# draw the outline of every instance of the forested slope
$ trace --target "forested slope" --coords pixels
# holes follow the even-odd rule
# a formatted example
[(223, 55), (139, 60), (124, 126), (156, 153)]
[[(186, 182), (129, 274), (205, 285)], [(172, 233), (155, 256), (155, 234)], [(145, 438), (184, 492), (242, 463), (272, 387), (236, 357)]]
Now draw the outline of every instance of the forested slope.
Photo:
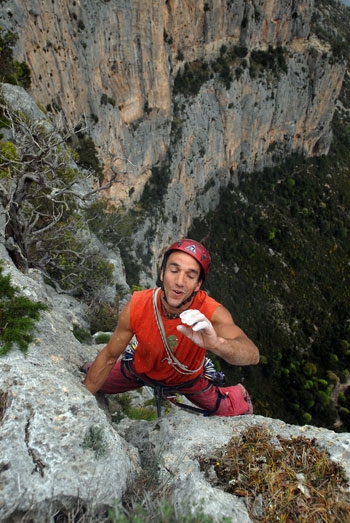
[[(207, 284), (208, 291), (223, 300), (239, 325), (243, 327), (259, 346), (261, 353), (261, 364), (255, 368), (233, 370), (222, 363), (229, 381), (244, 379), (255, 400), (256, 412), (300, 424), (307, 423), (350, 431), (350, 393), (349, 382), (350, 360), (350, 270), (349, 243), (350, 217), (350, 81), (347, 73), (333, 123), (333, 142), (329, 154), (307, 160), (301, 157), (281, 158), (280, 166), (249, 174), (240, 174), (238, 186), (232, 184), (228, 190), (223, 192), (218, 209), (196, 224), (190, 234), (195, 237), (205, 238), (213, 256), (213, 269)], [(349, 20), (332, 19), (349, 41)]]

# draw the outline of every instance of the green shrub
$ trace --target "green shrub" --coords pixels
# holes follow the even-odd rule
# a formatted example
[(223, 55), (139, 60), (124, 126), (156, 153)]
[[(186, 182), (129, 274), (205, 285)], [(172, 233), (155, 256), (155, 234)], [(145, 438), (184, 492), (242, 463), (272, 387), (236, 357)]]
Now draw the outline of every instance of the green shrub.
[(270, 45), (267, 51), (259, 49), (252, 50), (251, 55), (251, 67), (255, 73), (258, 69), (260, 71), (266, 69), (270, 70), (278, 76), (280, 71), (287, 72), (288, 69), (285, 57), (285, 50), (281, 47), (274, 48)]
[(98, 344), (106, 344), (110, 341), (111, 337), (111, 335), (106, 333), (102, 333), (95, 337), (95, 343)]
[(90, 325), (91, 332), (93, 333), (101, 331), (108, 332), (113, 332), (116, 327), (119, 309), (116, 305), (108, 303), (104, 303), (102, 304), (98, 303), (91, 308), (87, 315)]
[(80, 133), (68, 140), (68, 143), (71, 143), (78, 154), (77, 161), (78, 165), (86, 169), (90, 170), (92, 169), (98, 178), (100, 185), (103, 181), (103, 167), (100, 162), (94, 141), (91, 137), (79, 132)]
[(92, 338), (91, 334), (88, 330), (83, 328), (76, 325), (74, 325), (73, 328), (73, 334), (77, 340), (81, 343), (90, 344), (92, 344)]
[(126, 416), (131, 419), (140, 420), (144, 420), (151, 421), (157, 418), (157, 414), (153, 398), (150, 401), (148, 406), (136, 407), (131, 404), (131, 396), (127, 393), (114, 395), (111, 402), (110, 408), (113, 412), (112, 418), (115, 423), (117, 423)]
[(100, 101), (101, 105), (105, 105), (109, 104), (113, 106), (113, 108), (116, 104), (115, 100), (107, 95), (108, 94), (102, 93)]
[(170, 170), (168, 165), (165, 164), (161, 166), (154, 166), (152, 169), (152, 173), (149, 179), (144, 188), (142, 195), (140, 199), (140, 203), (145, 211), (150, 213), (154, 212), (155, 206), (162, 204), (163, 199), (166, 194), (170, 177)]
[(204, 62), (195, 61), (190, 63), (186, 63), (184, 69), (179, 71), (176, 76), (174, 82), (174, 94), (182, 93), (186, 96), (193, 96), (197, 95), (202, 85), (209, 80), (210, 76), (210, 72), (208, 69), (208, 65)]
[(17, 35), (9, 31), (5, 32), (0, 26), (0, 77), (2, 82), (19, 85), (27, 89), (29, 89), (31, 85), (30, 70), (28, 66), (25, 62), (19, 62), (13, 59), (13, 49), (18, 39)]
[(35, 324), (40, 318), (40, 312), (48, 309), (45, 304), (38, 302), (34, 302), (23, 296), (19, 295), (19, 290), (15, 287), (11, 285), (10, 276), (3, 276), (3, 268), (0, 263), (0, 356), (9, 352), (13, 346), (17, 345), (25, 355), (28, 349), (29, 344), (33, 341), (33, 332)]

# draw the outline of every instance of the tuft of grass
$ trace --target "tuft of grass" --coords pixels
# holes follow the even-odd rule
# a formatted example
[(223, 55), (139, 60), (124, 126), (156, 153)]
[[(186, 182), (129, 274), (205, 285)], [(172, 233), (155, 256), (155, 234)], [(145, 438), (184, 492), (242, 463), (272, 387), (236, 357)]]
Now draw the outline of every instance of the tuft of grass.
[(130, 407), (127, 413), (127, 415), (130, 419), (139, 420), (153, 421), (153, 420), (157, 419), (157, 414), (154, 408), (142, 407)]
[(125, 417), (136, 420), (141, 420), (152, 421), (157, 418), (157, 412), (154, 403), (153, 399), (148, 402), (146, 406), (140, 407), (133, 406), (131, 402), (131, 396), (127, 393), (113, 395), (109, 400), (109, 409), (111, 413), (112, 419), (113, 422), (118, 423)]
[(106, 344), (110, 341), (111, 337), (111, 335), (107, 333), (102, 333), (97, 336), (96, 335), (95, 342), (97, 344)]
[[(190, 507), (188, 507), (187, 512), (179, 514), (176, 508), (170, 503), (165, 500), (161, 500), (151, 507), (151, 510), (141, 504), (134, 505), (131, 511), (126, 511), (120, 508), (110, 511), (108, 521), (111, 523), (152, 523), (156, 522), (171, 523), (211, 523), (218, 522), (219, 520), (206, 515), (201, 511), (196, 514), (191, 513)], [(230, 520), (226, 519), (219, 521), (223, 523), (230, 523)]]
[(281, 522), (304, 521), (308, 520), (314, 523), (342, 522), (349, 521), (350, 507), (350, 495), (345, 473), (341, 466), (331, 460), (326, 450), (317, 446), (316, 441), (300, 436), (289, 439), (274, 435), (264, 428), (256, 426), (248, 428), (238, 436), (232, 438), (225, 448), (218, 455), (199, 459), (203, 471), (215, 470), (217, 478), (217, 485), (230, 493), (244, 498), (252, 521), (267, 522), (276, 521)]
[(83, 449), (89, 449), (93, 450), (97, 458), (102, 457), (105, 453), (107, 445), (104, 439), (103, 431), (103, 427), (94, 426), (90, 426), (88, 430), (85, 435), (82, 445)]
[(120, 505), (113, 508), (109, 513), (109, 523), (152, 523), (156, 522), (173, 523), (214, 523), (230, 523), (231, 520), (214, 518), (204, 513), (203, 509), (197, 509), (194, 513), (190, 503), (180, 507), (173, 503), (172, 498), (172, 488), (167, 479), (160, 475), (160, 465), (162, 461), (162, 448), (156, 454), (151, 444), (144, 448), (141, 456), (142, 470), (139, 474), (130, 481), (127, 489), (123, 496)]

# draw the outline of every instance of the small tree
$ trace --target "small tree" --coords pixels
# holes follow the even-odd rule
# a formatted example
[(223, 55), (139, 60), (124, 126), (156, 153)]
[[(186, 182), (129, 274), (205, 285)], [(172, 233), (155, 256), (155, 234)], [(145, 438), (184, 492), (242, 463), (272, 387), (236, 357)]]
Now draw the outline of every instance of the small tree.
[[(88, 202), (94, 200), (99, 192), (111, 187), (118, 173), (114, 173), (111, 179), (106, 185), (100, 186), (94, 172), (78, 168), (78, 154), (66, 145), (67, 141), (79, 132), (87, 130), (80, 126), (78, 130), (66, 129), (59, 134), (56, 128), (45, 118), (31, 122), (21, 113), (12, 111), (4, 100), (0, 105), (3, 119), (6, 123), (9, 140), (0, 142), (0, 201), (3, 207), (5, 216), (5, 245), (17, 267), (26, 272), (30, 266), (40, 270), (57, 291), (71, 294), (91, 303), (102, 286), (111, 282), (112, 266), (100, 256), (97, 246), (93, 247), (90, 231), (83, 215)], [(81, 190), (88, 185), (90, 190)]]

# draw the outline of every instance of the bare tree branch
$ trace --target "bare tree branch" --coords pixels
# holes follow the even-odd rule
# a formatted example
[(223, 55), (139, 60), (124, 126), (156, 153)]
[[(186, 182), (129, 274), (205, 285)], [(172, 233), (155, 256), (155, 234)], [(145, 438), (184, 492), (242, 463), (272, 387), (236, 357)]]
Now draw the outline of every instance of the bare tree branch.
[[(0, 111), (7, 123), (8, 142), (0, 141), (0, 200), (5, 218), (5, 244), (16, 265), (24, 271), (31, 267), (37, 267), (58, 292), (67, 292), (72, 295), (93, 293), (101, 282), (109, 280), (112, 270), (100, 255), (97, 248), (92, 249), (90, 243), (90, 232), (87, 224), (82, 217), (82, 211), (79, 202), (95, 200), (98, 194), (111, 188), (121, 174), (113, 168), (110, 180), (101, 186), (97, 182), (97, 175), (92, 169), (80, 169), (76, 162), (76, 154), (66, 144), (76, 136), (89, 130), (85, 124), (76, 129), (66, 127), (59, 132), (45, 117), (41, 121), (29, 122), (21, 113), (13, 111), (6, 104), (0, 102)], [(88, 182), (90, 189), (84, 192), (78, 189)]]

